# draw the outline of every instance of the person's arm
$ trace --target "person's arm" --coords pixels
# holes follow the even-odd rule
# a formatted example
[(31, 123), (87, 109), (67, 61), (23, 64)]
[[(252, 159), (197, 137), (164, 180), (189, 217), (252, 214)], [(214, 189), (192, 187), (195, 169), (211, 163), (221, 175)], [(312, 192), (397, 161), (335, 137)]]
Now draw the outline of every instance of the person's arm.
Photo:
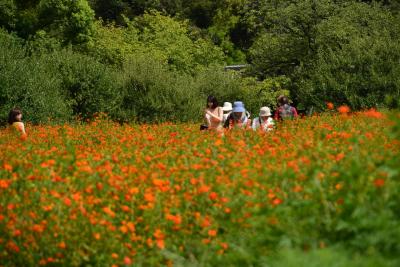
[(212, 117), (216, 119), (220, 122), (223, 120), (223, 115), (222, 110), (219, 106), (217, 109), (218, 109), (217, 112), (218, 110), (218, 115), (213, 114), (211, 111), (207, 110), (206, 113), (207, 114)]
[(251, 129), (252, 121), (252, 120), (248, 118), (247, 121), (245, 128), (246, 129)]

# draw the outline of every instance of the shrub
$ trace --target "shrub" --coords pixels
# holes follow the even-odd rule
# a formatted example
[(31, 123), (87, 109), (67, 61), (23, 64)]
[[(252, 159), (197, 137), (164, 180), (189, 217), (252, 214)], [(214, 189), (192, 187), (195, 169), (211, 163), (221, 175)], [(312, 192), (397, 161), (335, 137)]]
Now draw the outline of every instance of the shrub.
[(44, 58), (40, 57), (26, 57), (26, 52), (21, 40), (8, 34), (4, 31), (0, 31), (0, 60), (0, 111), (3, 124), (5, 123), (7, 115), (10, 109), (17, 106), (23, 110), (25, 120), (35, 123), (46, 122), (50, 118), (57, 120), (64, 120), (69, 118), (71, 111), (63, 95), (59, 89), (62, 81), (54, 75), (54, 71)]
[(79, 116), (85, 119), (90, 118), (96, 113), (101, 112), (109, 113), (111, 117), (116, 118), (124, 95), (122, 89), (120, 77), (115, 69), (101, 63), (90, 57), (70, 51), (66, 50), (56, 52), (47, 56), (53, 58), (52, 63), (57, 71), (57, 75), (61, 82), (60, 90), (66, 94), (67, 100), (71, 106), (74, 114)]

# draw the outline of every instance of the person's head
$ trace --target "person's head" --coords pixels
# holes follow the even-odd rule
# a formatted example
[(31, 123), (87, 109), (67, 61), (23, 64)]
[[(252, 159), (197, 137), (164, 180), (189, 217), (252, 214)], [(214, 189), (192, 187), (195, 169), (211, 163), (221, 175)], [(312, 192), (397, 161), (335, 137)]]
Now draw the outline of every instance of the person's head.
[(13, 109), (9, 112), (8, 121), (9, 124), (13, 124), (15, 122), (20, 122), (22, 119), (22, 111), (20, 109), (16, 108)]
[(282, 106), (282, 105), (289, 104), (289, 100), (285, 95), (284, 97), (283, 95), (279, 97), (278, 100), (278, 104)]
[(232, 109), (233, 115), (235, 120), (238, 120), (242, 118), (245, 112), (245, 110), (243, 102), (239, 101), (235, 101), (233, 105), (233, 111)]
[(235, 111), (237, 112), (233, 112), (233, 116), (234, 120), (238, 120), (237, 121), (242, 119), (243, 113), (245, 112), (241, 112)]
[(209, 108), (214, 109), (218, 107), (218, 102), (216, 98), (217, 97), (215, 97), (211, 95), (209, 97), (208, 95), (207, 102), (207, 108)]
[(232, 111), (232, 104), (229, 102), (224, 102), (224, 104), (222, 108), (222, 109), (224, 113), (228, 113)]
[(266, 120), (270, 117), (272, 116), (271, 112), (269, 107), (263, 107), (259, 109), (261, 110), (260, 111), (259, 115), (261, 119)]

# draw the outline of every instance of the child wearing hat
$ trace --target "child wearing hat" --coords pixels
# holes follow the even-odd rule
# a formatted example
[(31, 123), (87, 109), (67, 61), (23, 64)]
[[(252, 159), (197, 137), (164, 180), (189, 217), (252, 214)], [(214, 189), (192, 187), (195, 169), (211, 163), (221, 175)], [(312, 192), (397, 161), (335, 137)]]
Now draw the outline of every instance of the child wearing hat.
[(252, 125), (252, 129), (255, 131), (258, 129), (264, 131), (270, 131), (273, 129), (274, 125), (274, 120), (272, 119), (272, 115), (271, 111), (269, 107), (261, 107), (260, 110), (259, 117), (255, 118), (253, 121)]

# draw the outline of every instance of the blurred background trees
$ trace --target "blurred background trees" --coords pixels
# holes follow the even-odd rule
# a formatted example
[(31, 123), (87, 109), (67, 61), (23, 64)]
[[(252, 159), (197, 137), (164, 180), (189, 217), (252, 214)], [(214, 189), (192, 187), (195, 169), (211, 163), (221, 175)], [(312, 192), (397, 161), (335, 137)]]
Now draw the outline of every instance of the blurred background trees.
[[(0, 60), (1, 76), (0, 98), (3, 118), (10, 107), (19, 106), (28, 112), (31, 120), (41, 122), (50, 118), (62, 121), (78, 116), (88, 118), (101, 111), (107, 112), (114, 118), (121, 121), (199, 120), (206, 96), (213, 93), (222, 101), (244, 100), (252, 111), (256, 112), (260, 105), (275, 105), (274, 95), (282, 91), (288, 93), (296, 105), (323, 110), (326, 102), (332, 102), (338, 105), (347, 104), (353, 109), (376, 107), (398, 107), (400, 96), (399, 66), (400, 54), (400, 4), (393, 0), (371, 1), (339, 0), (260, 1), (240, 0), (196, 0), (192, 1), (172, 0), (66, 0), (0, 0), (0, 41), (2, 48)], [(231, 64), (248, 64), (246, 70), (239, 73), (225, 72), (223, 66)], [(28, 103), (24, 96), (37, 100)]]

